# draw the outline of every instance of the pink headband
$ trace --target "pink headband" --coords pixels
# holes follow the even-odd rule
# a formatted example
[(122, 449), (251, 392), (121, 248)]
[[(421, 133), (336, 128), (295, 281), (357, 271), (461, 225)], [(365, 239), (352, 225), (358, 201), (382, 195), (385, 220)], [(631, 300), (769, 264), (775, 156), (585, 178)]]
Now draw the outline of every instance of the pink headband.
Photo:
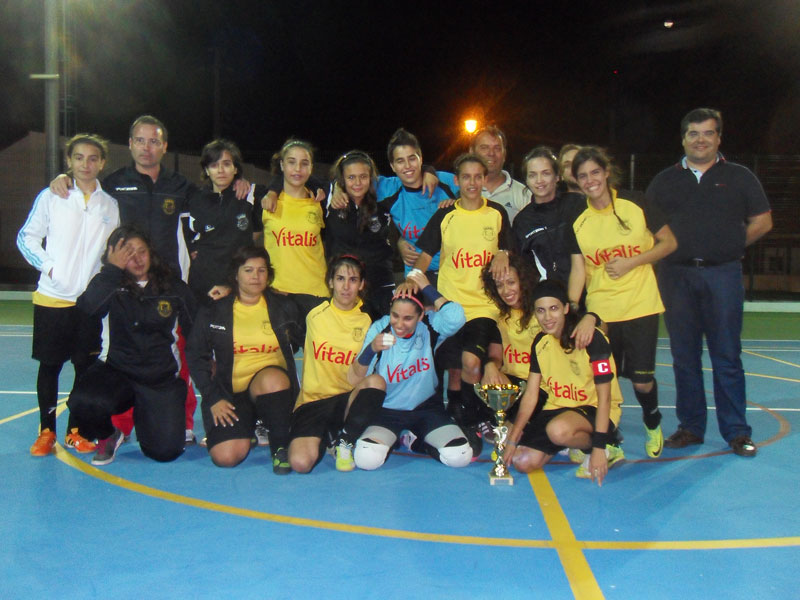
[(405, 295), (395, 294), (392, 298), (392, 302), (398, 299), (411, 300), (419, 306), (423, 313), (425, 312), (424, 306), (417, 298), (412, 295)]

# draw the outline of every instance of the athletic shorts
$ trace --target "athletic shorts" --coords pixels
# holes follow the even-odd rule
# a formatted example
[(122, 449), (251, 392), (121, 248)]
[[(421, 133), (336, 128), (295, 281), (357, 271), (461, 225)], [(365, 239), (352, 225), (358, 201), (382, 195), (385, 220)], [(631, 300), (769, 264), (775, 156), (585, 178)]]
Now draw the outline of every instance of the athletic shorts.
[(655, 363), (658, 332), (659, 315), (655, 314), (626, 321), (608, 323), (608, 336), (619, 376), (628, 378), (634, 383), (647, 383), (652, 381), (655, 371)]
[[(546, 428), (550, 421), (562, 413), (569, 411), (575, 412), (583, 416), (593, 428), (595, 421), (597, 408), (593, 406), (574, 407), (543, 410), (531, 419), (525, 427), (518, 444), (541, 451), (552, 456), (564, 449), (565, 447), (554, 444), (547, 435)], [(613, 422), (609, 421), (609, 433), (612, 438), (616, 428)]]
[(501, 343), (495, 320), (485, 317), (479, 317), (466, 322), (459, 331), (444, 341), (438, 349), (435, 356), (435, 361), (440, 368), (449, 369), (460, 369), (462, 365), (462, 352), (467, 351), (479, 357), (481, 365), (485, 365), (488, 359), (488, 348), (490, 343), (494, 342)]
[(251, 439), (254, 434), (256, 418), (254, 404), (250, 397), (249, 391), (245, 390), (234, 394), (229, 401), (235, 406), (235, 410), (238, 420), (231, 426), (214, 425), (211, 409), (212, 403), (204, 400), (201, 405), (201, 410), (207, 441), (207, 448), (211, 449), (215, 444), (235, 439)]
[(331, 441), (337, 439), (340, 431), (344, 424), (345, 413), (350, 392), (346, 392), (335, 396), (306, 403), (295, 409), (291, 418), (290, 436), (292, 440), (303, 437), (316, 437), (326, 440), (329, 436)]
[(42, 363), (60, 365), (69, 360), (75, 363), (86, 363), (92, 355), (97, 356), (101, 348), (101, 319), (87, 315), (75, 306), (59, 308), (33, 305), (33, 329), (32, 358)]
[(377, 418), (373, 424), (390, 430), (398, 439), (403, 430), (408, 430), (415, 434), (419, 439), (424, 439), (430, 432), (443, 426), (456, 423), (446, 411), (441, 396), (434, 395), (412, 410), (401, 410), (381, 408)]

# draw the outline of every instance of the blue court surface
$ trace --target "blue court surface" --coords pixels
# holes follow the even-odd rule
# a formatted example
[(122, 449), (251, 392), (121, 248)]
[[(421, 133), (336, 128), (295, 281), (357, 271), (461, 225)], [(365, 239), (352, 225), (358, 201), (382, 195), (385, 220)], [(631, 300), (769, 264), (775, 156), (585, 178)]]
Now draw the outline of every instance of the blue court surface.
[[(794, 459), (800, 456), (800, 341), (746, 340), (744, 357), (750, 403), (747, 414), (760, 452), (753, 460), (733, 456), (719, 435), (712, 409), (705, 445), (665, 451), (659, 460), (646, 458), (641, 413), (628, 382), (622, 381), (626, 401), (621, 424), (627, 461), (613, 468), (602, 488), (574, 476), (575, 467), (563, 457), (531, 477), (517, 474), (514, 487), (490, 487), (488, 453), (465, 469), (453, 470), (425, 457), (396, 452), (378, 472), (338, 473), (329, 456), (309, 475), (273, 476), (266, 448), (255, 448), (243, 465), (227, 470), (214, 467), (203, 448), (193, 445), (174, 463), (160, 464), (143, 457), (135, 440), (122, 446), (115, 462), (101, 469), (90, 466), (91, 455), (78, 455), (59, 446), (54, 456), (33, 459), (28, 453), (38, 428), (35, 388), (36, 364), (30, 357), (30, 325), (0, 325), (0, 474), (4, 482), (0, 492), (0, 599), (67, 596), (78, 598), (450, 598), (787, 599), (800, 597), (796, 573), (800, 557), (800, 481)], [(665, 436), (676, 429), (675, 396), (668, 340), (661, 339), (657, 357)], [(66, 365), (61, 378), (62, 401), (71, 386), (71, 366)], [(62, 445), (67, 415), (58, 417), (59, 439)], [(202, 422), (197, 413), (195, 431), (202, 438)], [(710, 398), (711, 372), (706, 373)]]

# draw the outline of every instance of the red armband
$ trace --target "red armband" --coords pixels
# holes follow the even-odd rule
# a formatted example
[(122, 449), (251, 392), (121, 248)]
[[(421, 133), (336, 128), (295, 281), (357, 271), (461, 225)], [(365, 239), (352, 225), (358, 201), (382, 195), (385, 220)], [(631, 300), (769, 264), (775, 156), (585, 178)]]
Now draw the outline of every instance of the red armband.
[(594, 376), (598, 376), (607, 375), (612, 373), (609, 359), (600, 359), (602, 360), (592, 361), (592, 367)]

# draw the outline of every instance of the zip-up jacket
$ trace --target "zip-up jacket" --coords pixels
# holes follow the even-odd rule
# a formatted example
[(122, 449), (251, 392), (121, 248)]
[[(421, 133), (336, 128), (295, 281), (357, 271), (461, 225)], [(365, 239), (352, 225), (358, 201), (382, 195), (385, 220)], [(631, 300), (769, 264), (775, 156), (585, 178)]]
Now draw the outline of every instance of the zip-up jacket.
[(124, 284), (124, 270), (107, 263), (90, 282), (86, 290), (77, 300), (77, 306), (87, 314), (103, 318), (103, 348), (101, 355), (108, 364), (129, 376), (135, 381), (148, 385), (157, 384), (178, 376), (179, 368), (177, 342), (177, 328), (179, 324), (184, 336), (190, 335), (196, 310), (196, 302), (187, 285), (176, 277), (172, 278), (169, 290), (156, 293), (152, 281), (142, 288), (134, 284), (133, 288)]
[(220, 193), (215, 192), (211, 187), (196, 189), (189, 195), (188, 202), (190, 216), (189, 225), (196, 235), (189, 247), (191, 253), (198, 252), (192, 260), (189, 275), (189, 286), (201, 302), (210, 301), (206, 294), (213, 286), (227, 284), (226, 277), (231, 258), (238, 248), (253, 245), (254, 217), (254, 186), (251, 186), (251, 192), (244, 200), (237, 199), (232, 185)]
[[(198, 313), (197, 322), (188, 340), (186, 350), (187, 360), (192, 377), (202, 396), (202, 402), (210, 406), (222, 399), (230, 400), (233, 396), (232, 379), (234, 354), (233, 349), (233, 305), (236, 294), (231, 294), (207, 306), (202, 307)], [(304, 336), (294, 304), (285, 297), (277, 294), (268, 289), (264, 292), (269, 318), (287, 366), (293, 397), (299, 392), (298, 377), (293, 356), (296, 348), (302, 347)], [(216, 372), (212, 375), (212, 357), (216, 362)]]
[(184, 280), (188, 271), (188, 253), (179, 217), (188, 211), (188, 195), (197, 188), (182, 175), (161, 166), (157, 180), (153, 182), (149, 176), (140, 173), (131, 165), (117, 170), (106, 177), (103, 182), (103, 186), (119, 203), (120, 222), (125, 225), (135, 225), (148, 235), (153, 248), (177, 275), (182, 273)]
[[(39, 193), (28, 216), (17, 237), (17, 245), (26, 261), (41, 272), (37, 290), (42, 295), (73, 303), (85, 289), (89, 281), (100, 269), (100, 260), (110, 233), (119, 225), (119, 214), (116, 200), (101, 189), (99, 181), (87, 204), (82, 193), (74, 184), (67, 200), (52, 194), (48, 188)], [(45, 250), (42, 242), (47, 239)], [(52, 268), (52, 276), (48, 275)]]

